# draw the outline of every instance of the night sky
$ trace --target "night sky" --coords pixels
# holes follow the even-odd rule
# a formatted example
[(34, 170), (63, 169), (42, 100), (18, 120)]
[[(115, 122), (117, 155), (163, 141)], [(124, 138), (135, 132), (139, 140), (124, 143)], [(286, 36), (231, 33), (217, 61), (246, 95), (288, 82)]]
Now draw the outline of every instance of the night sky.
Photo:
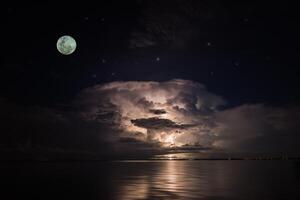
[[(299, 154), (299, 119), (300, 115), (299, 74), (299, 19), (297, 6), (285, 2), (266, 1), (262, 2), (248, 1), (237, 2), (212, 0), (208, 1), (184, 0), (150, 1), (135, 0), (131, 1), (104, 1), (94, 5), (78, 3), (67, 4), (41, 3), (37, 4), (23, 3), (9, 3), (0, 8), (5, 17), (2, 26), (2, 59), (0, 84), (1, 130), (0, 142), (1, 156), (5, 158), (15, 155), (19, 158), (34, 156), (38, 158), (55, 154), (93, 154), (97, 157), (124, 154), (131, 156), (175, 152), (242, 152)], [(77, 41), (77, 50), (71, 55), (62, 55), (56, 48), (56, 42), (62, 35), (70, 35)]]

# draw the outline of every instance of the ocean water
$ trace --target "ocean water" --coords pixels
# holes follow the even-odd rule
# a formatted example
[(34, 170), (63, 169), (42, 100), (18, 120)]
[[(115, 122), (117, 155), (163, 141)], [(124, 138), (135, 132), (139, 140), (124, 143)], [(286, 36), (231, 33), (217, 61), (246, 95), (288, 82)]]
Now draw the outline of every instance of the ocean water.
[(60, 199), (82, 199), (86, 200), (91, 199), (102, 199), (107, 200), (111, 199), (120, 200), (163, 199), (169, 199), (174, 200), (178, 199), (187, 200), (192, 199), (215, 200), (251, 200), (300, 199), (300, 163), (296, 161), (240, 161), (236, 160), (228, 161), (188, 161), (163, 160), (159, 161), (126, 161), (104, 162), (81, 162), (25, 163), (0, 163), (0, 194), (3, 199), (49, 199), (53, 200)]

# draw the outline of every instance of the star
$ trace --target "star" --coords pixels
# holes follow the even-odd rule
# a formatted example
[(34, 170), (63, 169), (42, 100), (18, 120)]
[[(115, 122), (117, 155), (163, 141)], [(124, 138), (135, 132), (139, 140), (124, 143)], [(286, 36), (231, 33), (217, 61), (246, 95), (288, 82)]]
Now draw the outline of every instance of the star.
[(157, 56), (156, 61), (160, 61), (160, 57), (158, 57)]

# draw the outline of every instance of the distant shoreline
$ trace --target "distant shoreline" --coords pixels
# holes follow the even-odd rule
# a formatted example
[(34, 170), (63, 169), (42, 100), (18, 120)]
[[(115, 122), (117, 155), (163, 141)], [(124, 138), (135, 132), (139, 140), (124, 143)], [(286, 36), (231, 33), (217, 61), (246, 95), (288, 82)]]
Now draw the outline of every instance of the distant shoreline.
[(28, 160), (0, 160), (0, 164), (3, 163), (27, 163), (25, 162), (32, 163), (42, 163), (69, 162), (121, 162), (148, 161), (238, 161), (236, 160), (243, 161), (300, 161), (300, 157), (290, 157), (288, 158), (199, 158), (189, 159), (181, 158), (183, 159), (178, 158), (164, 159), (165, 158), (158, 159), (154, 158), (146, 159), (85, 159), (64, 159), (34, 160), (36, 159)]

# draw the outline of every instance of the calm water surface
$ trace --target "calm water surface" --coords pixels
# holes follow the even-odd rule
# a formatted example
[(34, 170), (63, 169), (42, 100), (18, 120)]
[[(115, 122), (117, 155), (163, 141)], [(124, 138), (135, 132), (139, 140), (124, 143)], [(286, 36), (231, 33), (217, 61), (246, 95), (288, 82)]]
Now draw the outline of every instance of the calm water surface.
[(1, 195), (5, 196), (9, 195), (9, 199), (22, 199), (26, 198), (37, 199), (105, 199), (128, 200), (132, 199), (136, 200), (145, 199), (170, 199), (174, 200), (179, 199), (202, 199), (206, 200), (219, 199), (221, 200), (238, 199), (265, 199), (300, 199), (300, 163), (293, 161), (123, 161), (121, 162), (94, 162), (44, 163), (0, 164), (0, 187)]

